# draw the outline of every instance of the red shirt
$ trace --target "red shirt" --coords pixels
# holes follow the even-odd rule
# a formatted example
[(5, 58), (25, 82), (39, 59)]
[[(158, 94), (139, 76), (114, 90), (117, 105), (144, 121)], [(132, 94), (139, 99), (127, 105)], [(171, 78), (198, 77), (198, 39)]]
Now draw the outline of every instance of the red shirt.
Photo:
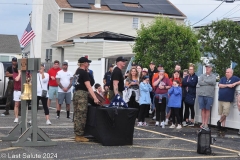
[(178, 80), (180, 82), (179, 86), (182, 86), (182, 82), (181, 78), (170, 78), (170, 82), (172, 87), (173, 80)]
[(108, 96), (104, 96), (105, 100), (105, 104), (110, 104), (110, 100), (106, 97)]
[[(168, 89), (161, 89), (160, 90), (159, 85), (165, 86), (171, 86), (171, 84), (169, 78), (164, 77), (160, 82), (158, 86), (157, 84), (155, 92), (157, 94), (163, 94), (168, 93)], [(158, 79), (157, 77), (154, 81), (154, 82), (158, 80)]]
[[(56, 80), (56, 76), (57, 72), (61, 70), (60, 68), (54, 69), (55, 68), (51, 68), (51, 70), (50, 68), (48, 72), (49, 76), (49, 86), (57, 87), (58, 85)], [(54, 81), (51, 77), (52, 75), (55, 79)]]
[(20, 77), (19, 81), (15, 81), (15, 79), (18, 75), (18, 73), (13, 72), (14, 86), (14, 90), (19, 91), (21, 91), (21, 79)]

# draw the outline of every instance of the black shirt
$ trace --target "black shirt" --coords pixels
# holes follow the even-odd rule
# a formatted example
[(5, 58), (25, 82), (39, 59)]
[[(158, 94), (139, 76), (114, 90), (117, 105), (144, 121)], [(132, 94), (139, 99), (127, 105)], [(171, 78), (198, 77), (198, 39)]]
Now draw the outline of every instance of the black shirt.
[(120, 69), (117, 67), (115, 67), (112, 73), (110, 83), (110, 90), (113, 90), (113, 80), (115, 80), (119, 81), (118, 86), (118, 91), (122, 92), (124, 89), (124, 82), (123, 75), (121, 69)]
[(110, 86), (111, 76), (111, 72), (109, 71), (105, 73), (104, 78), (106, 81), (106, 86)]
[(76, 79), (75, 86), (75, 90), (81, 90), (88, 91), (87, 87), (85, 86), (85, 82), (88, 81), (90, 82), (90, 80), (88, 72), (82, 69), (78, 68), (75, 74)]
[[(13, 67), (11, 66), (9, 66), (6, 71), (10, 73), (11, 74), (13, 74)], [(11, 77), (9, 77), (9, 80), (13, 80), (13, 78)]]
[(153, 71), (149, 68), (148, 71), (149, 78), (150, 82), (149, 80), (150, 85), (152, 85), (152, 78), (154, 74), (154, 73), (158, 73), (158, 71), (155, 67)]

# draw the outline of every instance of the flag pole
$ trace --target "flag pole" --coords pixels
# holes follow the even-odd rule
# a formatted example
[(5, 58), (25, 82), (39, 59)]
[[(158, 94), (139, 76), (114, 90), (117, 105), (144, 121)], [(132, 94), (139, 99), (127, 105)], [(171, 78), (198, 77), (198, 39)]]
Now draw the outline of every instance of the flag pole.
[(32, 46), (33, 54), (33, 58), (35, 58), (34, 45), (33, 39), (31, 40), (32, 42)]

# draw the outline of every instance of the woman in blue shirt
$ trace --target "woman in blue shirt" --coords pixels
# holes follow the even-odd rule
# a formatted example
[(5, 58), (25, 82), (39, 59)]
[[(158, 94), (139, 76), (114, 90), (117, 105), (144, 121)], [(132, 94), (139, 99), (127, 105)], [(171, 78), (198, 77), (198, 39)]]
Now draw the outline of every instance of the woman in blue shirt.
[(143, 82), (141, 82), (139, 87), (140, 91), (140, 95), (139, 102), (140, 106), (139, 109), (140, 107), (138, 118), (138, 125), (136, 126), (147, 126), (147, 122), (146, 124), (145, 119), (146, 116), (151, 103), (150, 93), (152, 90), (152, 88), (150, 84), (149, 83), (149, 76), (144, 76), (143, 78)]
[(180, 84), (179, 80), (173, 80), (173, 84), (171, 88), (168, 91), (168, 93), (170, 97), (168, 103), (168, 107), (171, 108), (171, 112), (172, 122), (173, 122), (171, 126), (169, 127), (171, 128), (175, 128), (176, 123), (175, 122), (175, 117), (177, 118), (177, 122), (178, 124), (177, 129), (181, 129), (182, 128), (180, 120), (180, 114), (179, 112), (181, 107), (182, 97), (182, 88), (178, 85)]

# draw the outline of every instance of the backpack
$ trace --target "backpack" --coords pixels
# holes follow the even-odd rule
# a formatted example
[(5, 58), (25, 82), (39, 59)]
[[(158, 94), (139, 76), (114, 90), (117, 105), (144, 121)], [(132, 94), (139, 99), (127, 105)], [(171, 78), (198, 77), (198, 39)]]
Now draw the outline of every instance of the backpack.
[(202, 129), (198, 132), (197, 137), (198, 135), (197, 146), (197, 153), (201, 154), (205, 154), (208, 155), (212, 154), (212, 151), (210, 146), (211, 142), (211, 130), (207, 131), (203, 129)]

